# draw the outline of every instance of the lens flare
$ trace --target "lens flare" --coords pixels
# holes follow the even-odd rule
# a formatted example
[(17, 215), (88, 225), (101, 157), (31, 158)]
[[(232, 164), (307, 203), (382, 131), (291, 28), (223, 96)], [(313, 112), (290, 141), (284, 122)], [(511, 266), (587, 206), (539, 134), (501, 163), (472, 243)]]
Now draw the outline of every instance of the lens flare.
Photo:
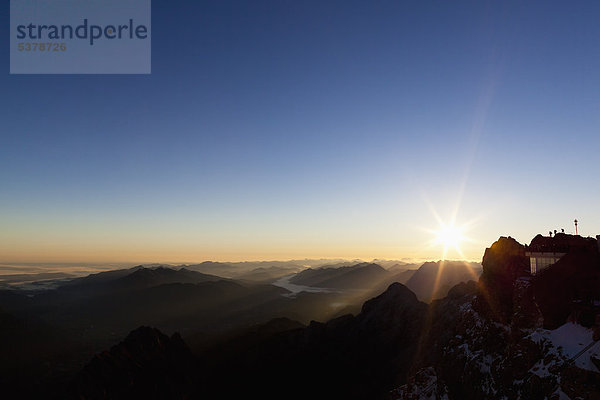
[(455, 226), (452, 224), (447, 225), (442, 223), (439, 229), (434, 232), (436, 236), (434, 240), (434, 245), (442, 245), (444, 250), (442, 259), (446, 259), (447, 254), (449, 249), (454, 249), (460, 256), (464, 258), (464, 256), (460, 247), (460, 243), (465, 240), (464, 232), (464, 228)]

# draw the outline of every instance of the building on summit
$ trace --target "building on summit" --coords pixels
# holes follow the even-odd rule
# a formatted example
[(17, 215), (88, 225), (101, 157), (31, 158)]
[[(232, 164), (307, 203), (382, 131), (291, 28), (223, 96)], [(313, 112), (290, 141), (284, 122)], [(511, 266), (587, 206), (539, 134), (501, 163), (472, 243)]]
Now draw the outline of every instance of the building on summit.
[(595, 238), (585, 238), (579, 235), (566, 234), (563, 229), (561, 232), (554, 231), (554, 236), (551, 231), (549, 236), (538, 235), (534, 238), (529, 246), (526, 246), (526, 255), (530, 260), (530, 271), (531, 275), (535, 275), (552, 265), (558, 262), (562, 257), (571, 252), (588, 251), (600, 251), (600, 235)]

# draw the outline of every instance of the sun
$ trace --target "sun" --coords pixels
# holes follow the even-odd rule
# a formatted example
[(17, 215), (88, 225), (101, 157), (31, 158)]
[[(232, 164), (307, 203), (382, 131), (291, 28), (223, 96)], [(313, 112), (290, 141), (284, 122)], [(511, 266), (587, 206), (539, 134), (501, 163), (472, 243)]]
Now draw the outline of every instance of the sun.
[(457, 223), (457, 216), (460, 204), (461, 195), (457, 201), (454, 211), (450, 214), (448, 219), (443, 219), (428, 199), (424, 194), (424, 200), (434, 218), (437, 222), (437, 229), (429, 229), (425, 228), (424, 230), (432, 235), (431, 239), (428, 243), (428, 248), (438, 247), (442, 247), (443, 251), (441, 260), (447, 260), (449, 251), (453, 254), (459, 255), (462, 260), (466, 258), (462, 250), (463, 242), (474, 243), (476, 242), (467, 235), (479, 220), (479, 218), (474, 218), (466, 222)]
[(442, 226), (437, 232), (436, 242), (448, 247), (454, 247), (454, 248), (458, 247), (463, 237), (462, 233), (460, 229), (452, 225)]
[(465, 258), (460, 247), (461, 242), (465, 241), (467, 239), (464, 235), (464, 227), (459, 227), (452, 224), (448, 224), (440, 223), (440, 227), (433, 232), (436, 236), (433, 242), (433, 245), (443, 245), (443, 259), (447, 257), (448, 250), (453, 249), (462, 257)]

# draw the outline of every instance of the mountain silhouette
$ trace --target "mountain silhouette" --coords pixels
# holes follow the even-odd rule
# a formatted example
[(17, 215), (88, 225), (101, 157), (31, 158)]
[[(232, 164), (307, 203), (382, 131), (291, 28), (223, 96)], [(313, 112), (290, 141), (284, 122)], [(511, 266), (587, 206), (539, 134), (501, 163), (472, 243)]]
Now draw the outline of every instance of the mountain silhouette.
[(414, 292), (420, 300), (428, 302), (434, 299), (445, 297), (449, 290), (454, 286), (461, 282), (466, 282), (470, 280), (477, 280), (481, 272), (481, 265), (477, 263), (473, 263), (462, 261), (439, 261), (435, 262), (425, 262), (406, 282), (406, 286)]
[[(277, 334), (229, 353), (219, 350), (230, 347), (226, 344), (214, 351), (201, 356), (211, 360), (209, 372), (213, 386), (206, 388), (205, 395), (209, 396), (224, 387), (228, 379), (233, 379), (239, 384), (222, 393), (223, 398), (233, 398), (249, 393), (260, 393), (261, 398), (281, 398), (283, 392), (286, 398), (368, 398), (378, 398), (384, 394), (385, 388), (404, 381), (408, 373), (410, 361), (415, 352), (422, 324), (425, 318), (427, 305), (418, 301), (413, 292), (397, 283), (392, 285), (381, 295), (365, 303), (357, 316), (346, 315), (323, 323), (313, 322), (305, 328), (294, 328)], [(233, 338), (231, 344), (247, 342), (247, 338)]]
[(381, 295), (365, 303), (357, 317), (348, 315), (323, 323), (313, 322), (307, 327), (286, 319), (278, 319), (251, 329), (247, 332), (223, 342), (193, 359), (176, 336), (170, 339), (158, 331), (141, 328), (131, 333), (124, 342), (97, 356), (86, 366), (74, 385), (72, 396), (79, 398), (93, 398), (97, 395), (120, 398), (139, 392), (156, 399), (156, 393), (180, 399), (192, 393), (198, 398), (220, 398), (259, 397), (264, 399), (287, 398), (381, 398), (388, 387), (404, 382), (409, 372), (410, 361), (416, 352), (419, 335), (426, 313), (427, 305), (419, 302), (414, 294), (401, 284), (393, 284)]
[(131, 332), (122, 342), (95, 356), (83, 369), (72, 384), (66, 397), (80, 399), (110, 398), (123, 399), (129, 398), (176, 399), (189, 398), (199, 377), (195, 358), (177, 332), (170, 337), (153, 328), (141, 327)]
[(307, 269), (295, 275), (290, 281), (291, 283), (306, 286), (340, 289), (367, 289), (380, 282), (392, 274), (380, 266), (372, 263), (361, 263), (352, 266), (334, 267), (328, 267), (312, 269)]

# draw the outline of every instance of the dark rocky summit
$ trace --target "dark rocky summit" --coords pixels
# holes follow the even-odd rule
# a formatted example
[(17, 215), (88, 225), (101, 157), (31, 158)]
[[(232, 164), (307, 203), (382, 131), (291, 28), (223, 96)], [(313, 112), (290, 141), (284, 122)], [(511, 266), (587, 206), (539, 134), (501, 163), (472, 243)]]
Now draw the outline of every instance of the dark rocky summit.
[(498, 321), (504, 323), (509, 323), (512, 317), (513, 307), (513, 287), (517, 278), (529, 275), (529, 260), (525, 255), (525, 247), (510, 237), (500, 237), (491, 247), (486, 249), (482, 260), (483, 271), (479, 281), (480, 287), (477, 304), (478, 310)]
[(179, 335), (175, 334), (170, 337), (166, 336), (156, 329), (147, 327), (140, 327), (129, 334), (124, 341), (104, 352), (97, 355), (84, 368), (77, 378), (71, 389), (70, 397), (81, 399), (118, 399), (135, 398), (158, 399), (181, 399), (188, 398), (193, 394), (195, 385), (199, 377), (196, 360)]
[[(578, 353), (563, 348), (552, 340), (558, 338), (571, 346), (594, 345), (590, 331), (581, 326), (593, 319), (588, 314), (598, 314), (591, 305), (600, 299), (598, 280), (600, 266), (597, 242), (592, 239), (559, 237), (556, 243), (537, 236), (531, 245), (546, 246), (544, 251), (555, 251), (559, 248), (566, 253), (558, 262), (532, 277), (528, 272), (528, 258), (525, 254), (526, 248), (513, 239), (502, 237), (486, 250), (483, 261), (483, 272), (478, 284), (472, 283), (459, 285), (444, 299), (432, 303), (429, 312), (430, 316), (423, 335), (418, 356), (408, 383), (391, 392), (391, 399), (600, 399), (600, 373), (592, 367), (582, 368), (582, 361), (591, 357), (583, 350)], [(583, 330), (586, 339), (570, 337)], [(555, 332), (541, 328), (542, 324), (547, 328), (562, 327)], [(565, 324), (569, 319), (578, 323)], [(586, 340), (593, 342), (571, 343)]]

